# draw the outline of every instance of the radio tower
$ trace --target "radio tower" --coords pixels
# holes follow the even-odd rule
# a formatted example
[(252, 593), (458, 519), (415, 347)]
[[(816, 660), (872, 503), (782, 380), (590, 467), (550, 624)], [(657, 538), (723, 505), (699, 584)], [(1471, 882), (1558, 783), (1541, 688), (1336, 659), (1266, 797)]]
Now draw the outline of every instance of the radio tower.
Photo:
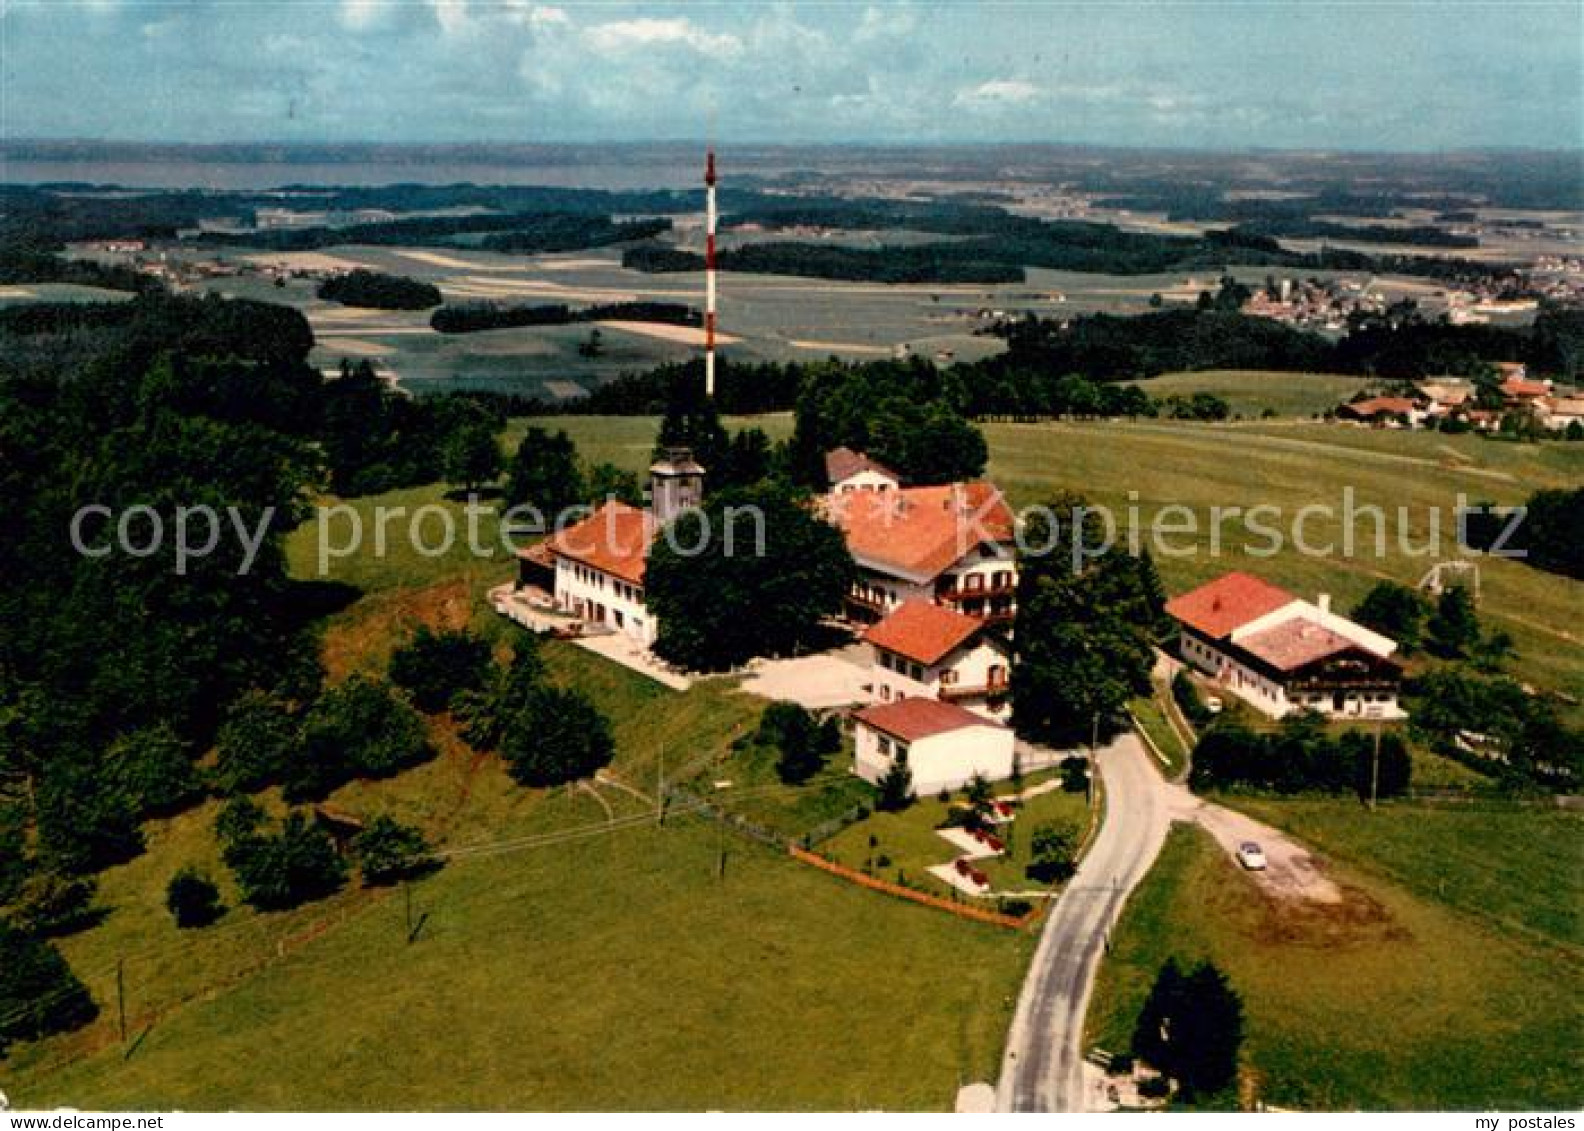
[(716, 182), (715, 157), (712, 146), (707, 151), (704, 180), (706, 191), (706, 251), (705, 256), (706, 278), (705, 328), (705, 391), (708, 398), (713, 398), (715, 387), (716, 284), (716, 235), (717, 217), (715, 188)]

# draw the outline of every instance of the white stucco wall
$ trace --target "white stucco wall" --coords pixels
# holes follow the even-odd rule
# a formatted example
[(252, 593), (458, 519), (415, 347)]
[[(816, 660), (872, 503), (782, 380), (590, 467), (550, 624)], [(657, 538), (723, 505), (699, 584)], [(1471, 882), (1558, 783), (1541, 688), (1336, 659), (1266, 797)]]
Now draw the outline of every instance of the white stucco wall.
[[(558, 607), (575, 615), (604, 624), (627, 635), (645, 646), (651, 645), (655, 639), (656, 627), (643, 602), (643, 590), (614, 576), (565, 558), (557, 558), (555, 579), (555, 600)], [(601, 616), (593, 606), (598, 606), (604, 611)]]
[(895, 489), (900, 485), (895, 478), (867, 468), (833, 484), (832, 493), (840, 495), (856, 491), (881, 491)]
[(1197, 669), (1217, 680), (1218, 685), (1270, 717), (1278, 718), (1297, 710), (1314, 710), (1329, 717), (1346, 718), (1400, 718), (1404, 715), (1395, 692), (1346, 692), (1340, 711), (1331, 693), (1299, 693), (1296, 698), (1289, 696), (1284, 686), (1251, 669), (1217, 648), (1184, 631), (1180, 636), (1179, 654)]
[(898, 756), (904, 757), (912, 774), (914, 793), (921, 796), (962, 787), (977, 773), (992, 781), (1005, 779), (1011, 775), (1014, 756), (1014, 738), (1010, 729), (989, 723), (967, 727), (900, 745), (906, 751), (902, 754), (896, 741), (859, 721), (855, 728), (855, 772), (865, 780), (876, 784)]
[[(1009, 676), (1010, 662), (1002, 649), (980, 639), (965, 647), (954, 650), (934, 665), (923, 665), (871, 645), (869, 650), (873, 701), (886, 702), (905, 697), (939, 698), (943, 690), (981, 688), (988, 684), (992, 668), (999, 667), (1003, 684)], [(983, 694), (951, 696), (952, 701), (988, 719), (1005, 719), (1010, 707), (1004, 702), (999, 708), (992, 709)]]

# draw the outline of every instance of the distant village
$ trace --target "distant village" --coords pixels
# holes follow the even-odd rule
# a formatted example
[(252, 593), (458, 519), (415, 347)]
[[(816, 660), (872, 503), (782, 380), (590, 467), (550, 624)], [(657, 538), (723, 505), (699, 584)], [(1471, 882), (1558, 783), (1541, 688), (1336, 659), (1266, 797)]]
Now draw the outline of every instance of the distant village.
[(1427, 428), (1445, 431), (1470, 431), (1584, 440), (1584, 388), (1547, 379), (1531, 378), (1522, 362), (1496, 362), (1492, 374), (1482, 378), (1443, 376), (1426, 379), (1405, 390), (1382, 395), (1364, 394), (1337, 407), (1332, 414), (1337, 421), (1382, 428)]

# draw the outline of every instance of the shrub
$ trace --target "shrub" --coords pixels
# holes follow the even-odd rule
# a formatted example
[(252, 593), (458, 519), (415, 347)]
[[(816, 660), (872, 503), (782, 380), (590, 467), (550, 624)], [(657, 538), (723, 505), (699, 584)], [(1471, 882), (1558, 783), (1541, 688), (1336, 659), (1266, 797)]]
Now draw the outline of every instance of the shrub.
[(191, 865), (182, 868), (173, 875), (167, 887), (166, 904), (178, 927), (184, 929), (203, 927), (219, 918), (224, 909), (220, 901), (218, 888), (206, 874)]
[(380, 815), (353, 839), (352, 849), (359, 862), (361, 879), (364, 886), (386, 885), (418, 875), (434, 867), (435, 861), (431, 848), (419, 829), (399, 823), (387, 815)]
[(1201, 697), (1196, 684), (1185, 669), (1179, 671), (1172, 680), (1171, 689), (1174, 700), (1186, 719), (1196, 727), (1206, 725), (1215, 717)]
[(261, 910), (286, 909), (324, 897), (339, 889), (345, 881), (346, 867), (328, 835), (300, 811), (290, 811), (276, 836), (255, 832), (228, 843), (222, 855), (236, 877), (244, 901)]
[(1073, 793), (1084, 792), (1088, 789), (1089, 781), (1088, 760), (1082, 757), (1073, 756), (1063, 759), (1060, 767), (1062, 775), (1062, 784), (1064, 791)]
[(507, 724), (500, 751), (514, 780), (523, 785), (540, 787), (556, 785), (588, 777), (611, 761), (616, 750), (608, 721), (583, 694), (574, 690), (546, 686), (533, 688), (524, 705)]
[(92, 906), (97, 884), (91, 877), (71, 876), (51, 869), (32, 873), (21, 883), (16, 895), (4, 912), (4, 922), (22, 933), (41, 938), (67, 934), (93, 924), (102, 914)]
[(213, 779), (216, 786), (226, 794), (252, 792), (281, 779), (288, 771), (297, 755), (302, 739), (300, 723), (284, 701), (263, 691), (249, 691), (234, 704), (217, 736), (217, 759)]
[(427, 626), (420, 626), (410, 641), (395, 650), (388, 667), (391, 681), (409, 693), (414, 704), (422, 711), (434, 713), (448, 708), (460, 692), (481, 689), (490, 670), (492, 659), (489, 644), (478, 635), (465, 629), (434, 631)]
[(878, 795), (874, 806), (878, 811), (897, 812), (904, 810), (912, 803), (913, 795), (911, 770), (904, 761), (898, 760), (893, 762), (877, 783)]
[(1048, 822), (1038, 825), (1033, 831), (1030, 842), (1031, 860), (1026, 870), (1028, 876), (1040, 883), (1052, 883), (1067, 879), (1073, 874), (1080, 833), (1076, 828), (1066, 823)]
[(0, 1056), (14, 1040), (32, 1040), (77, 1028), (93, 1020), (99, 1011), (87, 990), (52, 944), (24, 934), (10, 927), (0, 926)]
[(408, 703), (394, 694), (388, 684), (354, 676), (324, 694), (308, 714), (305, 725), (305, 743), (284, 786), (287, 799), (291, 801), (323, 797), (338, 786), (355, 777), (380, 779), (432, 758), (434, 752), (427, 739), (422, 720)]

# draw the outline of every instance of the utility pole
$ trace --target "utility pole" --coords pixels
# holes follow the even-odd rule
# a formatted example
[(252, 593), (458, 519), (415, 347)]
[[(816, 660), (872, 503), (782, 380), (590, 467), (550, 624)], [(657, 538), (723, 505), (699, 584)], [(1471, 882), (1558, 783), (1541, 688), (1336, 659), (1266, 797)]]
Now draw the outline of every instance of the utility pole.
[(1091, 738), (1089, 746), (1088, 769), (1086, 776), (1086, 804), (1092, 808), (1094, 800), (1094, 778), (1096, 770), (1096, 750), (1098, 739), (1098, 711), (1092, 713), (1091, 724)]
[(1374, 811), (1377, 806), (1381, 735), (1382, 726), (1381, 722), (1377, 721), (1374, 733), (1370, 794), (1370, 810)]
[(656, 804), (656, 815), (657, 825), (663, 826), (665, 817), (665, 789), (664, 756), (665, 752), (664, 743), (660, 744), (658, 758)]
[(127, 1027), (124, 982), (124, 959), (117, 959), (116, 980), (120, 1043), (125, 1046), (127, 1038)]

